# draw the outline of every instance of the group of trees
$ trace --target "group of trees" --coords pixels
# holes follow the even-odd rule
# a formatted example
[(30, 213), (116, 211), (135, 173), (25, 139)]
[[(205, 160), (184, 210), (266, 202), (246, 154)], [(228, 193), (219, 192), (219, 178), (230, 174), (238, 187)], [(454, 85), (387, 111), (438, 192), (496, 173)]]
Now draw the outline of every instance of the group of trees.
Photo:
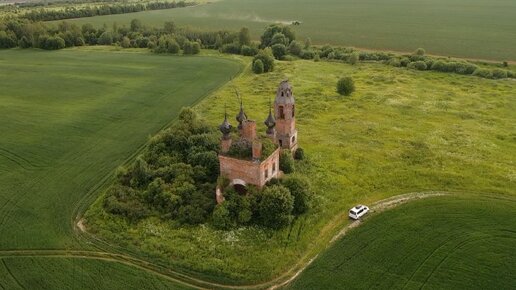
[(310, 207), (312, 196), (311, 186), (309, 182), (306, 178), (294, 175), (279, 180), (277, 179), (272, 180), (262, 191), (250, 187), (250, 193), (246, 195), (241, 195), (231, 188), (226, 189), (224, 193), (225, 201), (214, 208), (212, 222), (216, 228), (227, 230), (238, 226), (253, 225), (259, 225), (274, 229), (279, 229), (290, 224), (294, 218), (306, 212)]
[(120, 168), (117, 173), (117, 182), (107, 191), (107, 195), (104, 201), (104, 207), (107, 212), (124, 216), (133, 221), (149, 216), (156, 216), (162, 218), (176, 220), (181, 223), (192, 224), (204, 223), (210, 217), (215, 205), (214, 194), (219, 170), (218, 157), (217, 153), (219, 144), (217, 131), (207, 125), (190, 109), (183, 109), (179, 116), (179, 120), (174, 126), (153, 138), (148, 148), (131, 166)]
[(67, 7), (63, 9), (47, 9), (31, 10), (30, 12), (20, 15), (20, 17), (28, 19), (32, 21), (49, 21), (96, 16), (105, 15), (120, 14), (131, 13), (150, 10), (154, 10), (178, 8), (195, 5), (195, 2), (187, 2), (181, 1), (176, 3), (175, 1), (173, 2), (164, 2), (136, 3), (126, 3), (106, 4), (98, 6), (82, 7), (78, 8), (74, 7)]
[[(103, 204), (104, 209), (109, 213), (122, 216), (133, 222), (152, 216), (164, 219), (174, 220), (181, 224), (197, 224), (211, 222), (216, 228), (227, 229), (241, 225), (260, 225), (276, 229), (287, 225), (295, 216), (305, 213), (309, 208), (312, 194), (309, 182), (304, 177), (290, 176), (281, 180), (273, 180), (263, 191), (250, 186), (248, 195), (238, 194), (231, 186), (224, 191), (225, 201), (217, 206), (215, 202), (215, 190), (218, 182), (219, 170), (218, 152), (219, 148), (219, 133), (200, 119), (193, 110), (186, 108), (180, 113), (178, 122), (169, 129), (154, 137), (145, 151), (134, 163), (126, 167), (120, 167), (117, 171), (115, 184), (108, 189)], [(305, 155), (301, 150), (297, 157), (301, 158)], [(289, 152), (289, 162), (293, 163), (292, 156)], [(285, 170), (284, 165), (280, 164), (280, 169)], [(294, 164), (290, 164), (291, 172)]]
[(216, 48), (220, 44), (230, 43), (239, 36), (239, 32), (218, 31), (208, 32), (185, 28), (179, 28), (172, 22), (166, 22), (163, 27), (148, 27), (144, 25), (138, 19), (133, 19), (129, 26), (119, 26), (115, 23), (111, 29), (104, 27), (96, 28), (90, 24), (85, 24), (80, 27), (74, 24), (64, 21), (55, 26), (49, 26), (41, 22), (35, 22), (24, 19), (11, 19), (0, 23), (0, 48), (7, 48), (18, 47), (25, 48), (60, 49), (66, 47), (89, 45), (118, 45), (124, 48), (148, 48), (157, 53), (179, 53), (181, 49), (186, 54), (198, 54), (201, 48)]

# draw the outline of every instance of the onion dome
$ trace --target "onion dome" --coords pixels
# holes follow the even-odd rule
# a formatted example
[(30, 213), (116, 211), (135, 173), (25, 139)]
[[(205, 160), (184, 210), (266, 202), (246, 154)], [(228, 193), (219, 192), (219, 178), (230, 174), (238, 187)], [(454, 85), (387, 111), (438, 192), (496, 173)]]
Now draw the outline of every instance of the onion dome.
[(219, 127), (219, 131), (220, 130), (222, 134), (226, 136), (230, 134), (232, 127), (232, 126), (228, 121), (227, 117), (227, 113), (225, 113), (225, 117), (223, 122), (222, 123)]
[(264, 123), (269, 130), (275, 127), (276, 123), (276, 122), (273, 116), (272, 111), (270, 108), (269, 113), (269, 114), (267, 118)]
[(238, 115), (236, 116), (236, 120), (237, 120), (239, 124), (239, 128), (241, 128), (242, 122), (246, 120), (247, 120), (247, 116), (244, 111), (242, 102), (241, 101), (240, 107), (240, 111)]

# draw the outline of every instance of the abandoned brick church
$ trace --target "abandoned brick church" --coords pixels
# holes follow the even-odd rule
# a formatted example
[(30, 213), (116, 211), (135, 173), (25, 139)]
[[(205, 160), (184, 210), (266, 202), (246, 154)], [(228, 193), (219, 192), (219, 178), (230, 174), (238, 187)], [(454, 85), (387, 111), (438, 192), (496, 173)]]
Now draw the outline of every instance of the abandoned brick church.
[[(281, 81), (274, 102), (274, 115), (270, 107), (268, 116), (264, 123), (267, 129), (264, 136), (257, 135), (256, 128), (256, 122), (248, 118), (241, 102), (240, 111), (237, 116), (239, 137), (231, 136), (232, 126), (229, 122), (226, 114), (223, 122), (219, 128), (222, 133), (221, 144), (221, 150), (219, 155), (220, 167), (220, 174), (229, 180), (231, 185), (247, 186), (249, 184), (262, 188), (270, 179), (279, 177), (280, 172), (279, 168), (280, 150), (287, 149), (293, 152), (297, 149), (297, 133), (295, 121), (295, 102), (291, 85), (286, 81)], [(220, 192), (217, 192), (217, 201), (221, 198)]]

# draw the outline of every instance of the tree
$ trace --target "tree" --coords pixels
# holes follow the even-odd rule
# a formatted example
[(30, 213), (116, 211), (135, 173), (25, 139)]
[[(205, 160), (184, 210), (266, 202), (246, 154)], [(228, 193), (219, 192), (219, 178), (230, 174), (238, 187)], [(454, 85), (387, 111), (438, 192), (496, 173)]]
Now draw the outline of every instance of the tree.
[(273, 185), (275, 186), (268, 187), (262, 192), (258, 207), (259, 215), (263, 225), (274, 229), (278, 229), (288, 225), (293, 218), (292, 213), (294, 205), (294, 199), (288, 190), (288, 189), (280, 185)]
[(169, 33), (167, 34), (172, 34), (176, 32), (176, 26), (174, 22), (172, 21), (168, 21), (164, 23), (164, 32)]
[(58, 36), (55, 36), (51, 37), (47, 37), (42, 48), (48, 50), (55, 50), (65, 48), (65, 40)]
[(280, 158), (279, 165), (280, 170), (287, 174), (292, 173), (294, 170), (295, 165), (294, 164), (294, 160), (290, 151), (288, 150), (282, 150), (280, 154)]
[(229, 210), (228, 210), (225, 202), (221, 204), (216, 206), (215, 209), (212, 214), (213, 224), (217, 229), (226, 230), (227, 230), (234, 226), (234, 224), (231, 218)]
[(303, 48), (307, 49), (310, 49), (312, 45), (312, 42), (310, 37), (307, 37), (305, 40), (304, 45), (305, 43), (305, 47)]
[(309, 209), (312, 196), (311, 187), (310, 182), (305, 178), (297, 176), (291, 176), (293, 177), (288, 177), (283, 180), (282, 185), (286, 187), (290, 192), (294, 199), (293, 212), (294, 215), (299, 215), (305, 213)]
[(141, 30), (142, 29), (142, 25), (141, 21), (137, 19), (132, 19), (130, 23), (130, 27), (131, 31), (136, 32)]
[(180, 47), (178, 43), (177, 43), (175, 39), (171, 38), (170, 38), (166, 40), (166, 52), (169, 53), (175, 54), (179, 53), (180, 49)]
[(291, 54), (296, 56), (300, 56), (302, 49), (303, 49), (301, 44), (297, 41), (292, 41), (289, 46), (288, 49), (288, 50)]
[(287, 49), (284, 44), (277, 43), (277, 44), (272, 45), (271, 49), (273, 54), (276, 59), (282, 59), (287, 53)]
[(200, 45), (198, 42), (194, 41), (192, 42), (187, 40), (187, 41), (184, 42), (183, 47), (183, 53), (186, 55), (192, 55), (200, 53)]
[(349, 57), (348, 62), (349, 63), (352, 65), (356, 65), (354, 64), (358, 63), (359, 59), (359, 53), (357, 52), (352, 53)]
[(277, 24), (273, 24), (269, 26), (268, 26), (264, 32), (261, 37), (261, 48), (265, 48), (272, 45), (272, 38), (276, 35), (274, 34), (281, 33), (285, 37), (286, 41), (285, 45), (287, 46), (289, 45), (291, 41), (295, 40), (295, 34), (290, 28), (290, 27)]
[(297, 148), (294, 154), (294, 159), (299, 160), (303, 160), (305, 158), (305, 154), (303, 148), (299, 148), (301, 147)]
[(127, 37), (123, 37), (121, 43), (120, 41), (120, 46), (123, 48), (130, 48), (131, 44), (130, 43), (130, 39)]
[(419, 48), (414, 51), (414, 55), (420, 56), (424, 56), (426, 52), (423, 48)]
[(113, 37), (111, 33), (112, 32), (104, 31), (100, 36), (98, 40), (98, 44), (103, 45), (111, 45), (113, 42)]
[(264, 49), (259, 52), (253, 59), (253, 64), (256, 60), (260, 60), (262, 63), (264, 68), (263, 72), (269, 72), (273, 71), (274, 67), (274, 57), (272, 54), (272, 50), (270, 49)]
[(279, 44), (288, 45), (289, 41), (285, 36), (283, 33), (276, 33), (271, 40), (270, 45), (271, 47), (275, 45), (275, 44)]
[(350, 77), (342, 77), (337, 83), (337, 92), (341, 95), (345, 95), (347, 96), (354, 92), (355, 88), (354, 82), (352, 78)]
[(253, 63), (252, 69), (255, 74), (262, 74), (264, 71), (264, 67), (263, 63), (260, 59), (256, 59)]
[(412, 62), (407, 65), (407, 68), (418, 70), (422, 71), (427, 69), (427, 67), (426, 62), (422, 61), (415, 61), (417, 62)]
[(11, 48), (16, 47), (17, 43), (15, 42), (17, 42), (14, 34), (10, 33), (9, 34), (4, 31), (0, 31), (0, 48)]
[(247, 27), (243, 27), (239, 32), (239, 43), (241, 46), (244, 45), (250, 45), (251, 41), (251, 38), (249, 30)]

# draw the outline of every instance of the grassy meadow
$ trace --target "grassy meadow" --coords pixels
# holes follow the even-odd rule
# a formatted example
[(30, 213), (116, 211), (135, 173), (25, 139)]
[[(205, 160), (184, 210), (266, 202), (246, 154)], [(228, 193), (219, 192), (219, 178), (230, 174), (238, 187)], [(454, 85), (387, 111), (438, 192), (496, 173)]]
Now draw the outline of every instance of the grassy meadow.
[[(281, 80), (288, 78), (293, 86), (297, 104), (296, 114), (300, 146), (306, 150), (307, 160), (297, 164), (297, 174), (309, 176), (315, 188), (316, 199), (313, 210), (293, 223), (291, 227), (277, 232), (247, 227), (228, 232), (214, 230), (208, 226), (178, 227), (172, 223), (149, 218), (133, 225), (103, 212), (100, 199), (86, 214), (86, 224), (91, 232), (130, 251), (137, 252), (153, 260), (198, 277), (229, 284), (267, 281), (280, 275), (300, 261), (305, 261), (325, 248), (330, 239), (340, 228), (348, 223), (347, 210), (358, 202), (367, 204), (402, 193), (433, 190), (454, 191), (463, 193), (484, 192), (514, 196), (516, 186), (516, 132), (514, 126), (516, 122), (516, 83), (512, 80), (490, 80), (473, 77), (426, 71), (422, 72), (372, 63), (363, 63), (353, 66), (341, 63), (301, 61), (278, 62), (274, 72), (261, 75), (251, 74), (249, 66), (243, 74), (196, 105), (196, 110), (214, 126), (222, 123), (225, 104), (231, 116), (237, 115), (239, 105), (233, 89), (238, 88), (243, 99), (247, 115), (259, 122), (258, 130), (265, 131), (265, 126), (261, 125), (268, 112), (269, 98), (274, 98), (277, 86)], [(356, 84), (356, 92), (349, 97), (338, 96), (334, 89), (338, 78), (345, 75), (352, 76)]]
[(147, 52), (122, 51), (97, 47), (50, 52), (37, 50), (0, 50), (0, 106), (1, 126), (0, 149), (0, 251), (36, 249), (75, 249), (89, 247), (78, 242), (73, 234), (73, 221), (78, 210), (88, 206), (101, 187), (109, 181), (115, 169), (127, 160), (147, 142), (149, 136), (154, 134), (172, 121), (182, 107), (191, 105), (238, 73), (242, 67), (240, 63), (226, 59), (211, 57), (158, 56)]
[(514, 256), (516, 249), (514, 225), (516, 224), (516, 199), (496, 196), (463, 195), (442, 197), (415, 201), (400, 207), (366, 219), (364, 224), (350, 232), (320, 256), (287, 288), (292, 289), (450, 289), (511, 289), (516, 283), (516, 263)]
[(161, 26), (166, 21), (173, 21), (180, 25), (186, 25), (203, 29), (224, 29), (235, 30), (245, 26), (249, 28), (256, 39), (267, 25), (273, 23), (282, 23), (289, 24), (293, 21), (299, 21), (303, 24), (293, 27), (300, 38), (310, 37), (317, 44), (332, 44), (384, 50), (411, 51), (419, 47), (425, 48), (429, 53), (446, 56), (516, 61), (516, 5), (512, 0), (422, 0), (418, 1), (396, 0), (369, 0), (365, 1), (347, 0), (280, 0), (220, 0), (208, 4), (182, 9), (159, 10), (117, 15), (102, 16), (69, 20), (79, 24), (92, 23), (98, 26), (105, 24), (109, 27), (115, 22), (121, 25), (128, 25), (131, 19), (138, 18), (148, 25)]

